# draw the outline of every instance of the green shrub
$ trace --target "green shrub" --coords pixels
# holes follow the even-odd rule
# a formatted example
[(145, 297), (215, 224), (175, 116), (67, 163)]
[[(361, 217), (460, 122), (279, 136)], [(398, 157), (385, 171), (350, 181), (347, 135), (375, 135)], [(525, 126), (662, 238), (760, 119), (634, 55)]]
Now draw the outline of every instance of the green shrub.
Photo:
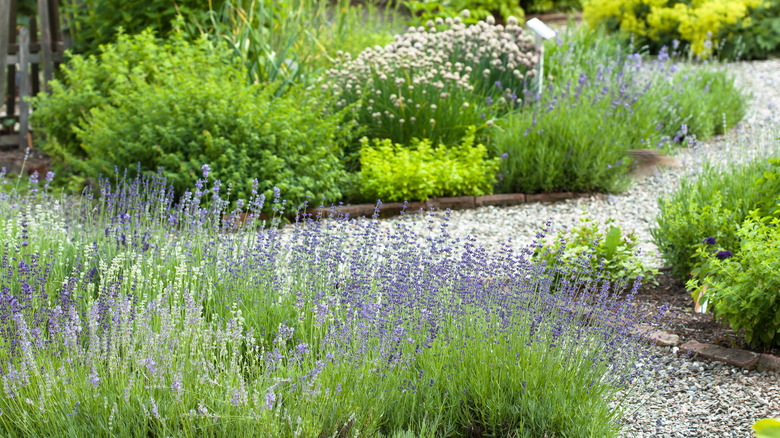
[[(644, 266), (637, 257), (638, 247), (636, 235), (632, 232), (624, 233), (619, 226), (612, 225), (615, 221), (611, 219), (605, 222), (606, 232), (597, 224), (582, 216), (579, 220), (583, 223), (567, 233), (559, 233), (555, 238), (553, 243), (536, 249), (535, 255), (547, 261), (547, 266), (557, 266), (559, 261), (568, 266), (578, 265), (583, 260), (589, 260), (593, 267), (602, 266), (597, 275), (612, 282), (633, 281), (640, 277), (647, 279), (657, 274), (657, 270), (650, 269)], [(565, 242), (565, 246), (561, 247), (560, 241)]]
[(768, 159), (768, 169), (764, 171), (762, 175), (755, 181), (755, 189), (759, 197), (757, 206), (764, 215), (780, 217), (780, 159)]
[(83, 56), (75, 54), (62, 69), (62, 79), (50, 82), (51, 96), (43, 93), (32, 99), (34, 109), (31, 119), (33, 126), (45, 134), (44, 151), (56, 160), (69, 161), (86, 157), (74, 128), (84, 124), (92, 109), (115, 104), (116, 99), (133, 92), (140, 82), (153, 84), (161, 81), (164, 76), (171, 76), (175, 69), (187, 67), (196, 64), (203, 73), (219, 70), (229, 62), (228, 57), (216, 54), (204, 40), (191, 44), (176, 36), (163, 42), (156, 39), (149, 29), (135, 36), (119, 35), (117, 43), (104, 45), (98, 55)]
[(360, 162), (362, 169), (358, 176), (362, 197), (373, 202), (379, 199), (386, 201), (420, 201), (435, 197), (469, 195), (479, 196), (492, 193), (492, 187), (498, 166), (498, 158), (488, 159), (486, 146), (480, 144), (474, 146), (474, 134), (473, 128), (458, 146), (433, 148), (429, 140), (414, 140), (409, 148), (395, 143), (388, 139), (382, 140), (375, 139), (372, 147), (366, 137), (361, 140)]
[[(661, 136), (657, 128), (657, 113), (645, 111), (640, 98), (644, 90), (631, 87), (630, 83), (607, 77), (588, 77), (583, 74), (579, 83), (568, 89), (559, 89), (546, 93), (534, 106), (512, 114), (500, 121), (492, 134), (491, 151), (495, 156), (507, 154), (507, 159), (502, 161), (499, 188), (502, 193), (531, 193), (561, 191), (614, 191), (620, 189), (625, 182), (624, 178), (629, 162), (623, 159), (625, 151), (659, 143)], [(625, 78), (630, 74), (626, 71)]]
[(766, 162), (756, 161), (747, 165), (734, 167), (724, 172), (707, 164), (697, 180), (683, 179), (680, 187), (673, 195), (659, 198), (659, 211), (656, 228), (651, 229), (652, 236), (661, 253), (666, 264), (672, 267), (672, 274), (681, 279), (686, 279), (696, 266), (695, 254), (697, 246), (706, 238), (713, 237), (724, 247), (736, 247), (739, 241), (737, 234), (737, 225), (742, 223), (752, 209), (756, 208), (761, 198), (753, 184), (768, 167)]
[(702, 247), (697, 248), (696, 256), (703, 261), (702, 270), (707, 274), (702, 278), (696, 277), (688, 282), (688, 287), (694, 290), (694, 294), (703, 293), (703, 297), (712, 304), (715, 317), (725, 319), (734, 331), (744, 330), (745, 340), (753, 347), (764, 346), (769, 347), (780, 346), (780, 219), (762, 216), (755, 210), (742, 224), (737, 233), (739, 241), (738, 246), (720, 245), (720, 251)]
[(766, 58), (770, 55), (780, 53), (780, 1), (766, 1), (755, 7), (750, 9), (748, 18), (723, 27), (719, 31), (716, 38), (722, 42), (720, 52), (721, 56), (730, 59), (761, 59)]
[[(232, 183), (234, 197), (248, 199), (253, 177), (259, 178), (259, 190), (270, 196), (272, 186), (277, 185), (291, 202), (300, 202), (307, 196), (336, 200), (342, 196), (341, 187), (348, 178), (341, 162), (341, 148), (349, 132), (339, 126), (342, 114), (324, 114), (322, 101), (316, 93), (295, 88), (282, 98), (272, 98), (274, 87), (246, 84), (244, 70), (229, 62), (225, 55), (211, 52), (204, 40), (193, 45), (177, 39), (172, 43), (156, 43), (149, 33), (133, 37), (122, 36), (117, 44), (106, 47), (102, 57), (77, 62), (75, 66), (66, 70), (67, 84), (57, 84), (52, 95), (38, 97), (39, 119), (53, 140), (47, 144), (46, 151), (66, 163), (82, 177), (93, 178), (114, 173), (115, 167), (134, 167), (138, 162), (142, 171), (152, 171), (164, 166), (164, 174), (179, 193), (197, 179), (204, 163), (213, 167), (212, 175), (225, 185)], [(57, 120), (57, 109), (66, 109), (74, 100), (86, 102), (80, 117), (73, 113), (67, 121)], [(117, 86), (105, 90), (93, 88), (111, 86), (94, 82), (103, 75), (118, 70), (123, 74), (114, 76)], [(141, 55), (152, 54), (135, 66), (129, 66)], [(58, 138), (63, 131), (68, 135)]]
[(68, 0), (61, 3), (62, 12), (73, 43), (72, 50), (76, 53), (97, 54), (101, 45), (115, 42), (120, 27), (128, 34), (135, 34), (151, 28), (163, 37), (173, 29), (171, 23), (180, 13), (187, 16), (201, 14), (209, 9), (210, 2), (199, 0), (90, 0), (88, 4), (77, 0)]

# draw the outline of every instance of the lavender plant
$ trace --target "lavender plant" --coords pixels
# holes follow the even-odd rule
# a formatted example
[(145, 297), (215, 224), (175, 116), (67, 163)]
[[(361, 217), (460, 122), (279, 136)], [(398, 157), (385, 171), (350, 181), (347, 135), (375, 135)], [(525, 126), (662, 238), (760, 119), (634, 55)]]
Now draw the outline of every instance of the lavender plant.
[[(59, 434), (141, 436), (394, 436), (423, 433), (429, 436), (616, 436), (624, 394), (646, 388), (634, 361), (650, 353), (632, 329), (641, 319), (609, 283), (585, 282), (574, 272), (554, 290), (546, 268), (528, 260), (532, 250), (516, 253), (507, 247), (490, 254), (470, 239), (463, 243), (448, 237), (446, 224), (427, 216), (408, 217), (385, 226), (374, 220), (353, 220), (334, 211), (312, 217), (301, 204), (295, 225), (280, 229), (276, 217), (264, 224), (258, 217), (266, 198), (256, 190), (233, 211), (204, 165), (202, 180), (177, 200), (162, 173), (103, 181), (81, 197), (55, 196), (34, 180), (25, 195), (11, 190), (0, 191), (0, 292), (0, 401), (2, 433), (19, 437)], [(272, 210), (281, 215), (288, 208), (275, 189)], [(412, 232), (416, 219), (429, 226), (424, 236)], [(243, 213), (250, 215), (244, 223), (235, 220)]]
[(526, 78), (534, 77), (538, 55), (533, 51), (532, 40), (514, 18), (509, 18), (506, 26), (497, 25), (491, 17), (472, 26), (466, 26), (460, 17), (427, 23), (427, 27), (411, 28), (405, 33), (396, 36), (394, 42), (385, 47), (377, 47), (363, 51), (354, 59), (348, 54), (342, 54), (335, 66), (329, 70), (321, 86), (334, 92), (337, 107), (344, 107), (356, 103), (353, 120), (365, 129), (370, 136), (391, 139), (394, 143), (407, 144), (412, 138), (429, 139), (434, 143), (453, 143), (459, 140), (470, 125), (483, 126), (486, 121), (483, 115), (494, 104), (505, 111), (520, 104), (518, 97), (526, 87)]

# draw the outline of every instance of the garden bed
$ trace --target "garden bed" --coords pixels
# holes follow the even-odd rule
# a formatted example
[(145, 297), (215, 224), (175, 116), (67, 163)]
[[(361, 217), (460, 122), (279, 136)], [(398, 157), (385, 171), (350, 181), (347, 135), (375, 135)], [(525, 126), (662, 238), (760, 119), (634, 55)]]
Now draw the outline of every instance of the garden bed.
[(697, 313), (693, 311), (693, 301), (683, 282), (674, 278), (667, 273), (661, 273), (655, 277), (659, 285), (655, 285), (648, 281), (640, 288), (635, 299), (645, 315), (651, 316), (656, 314), (664, 305), (668, 306), (666, 317), (661, 326), (666, 332), (678, 335), (682, 343), (693, 340), (703, 343), (717, 345), (726, 348), (735, 348), (780, 356), (780, 348), (755, 349), (746, 344), (742, 336), (729, 328), (727, 324), (714, 319), (712, 313)]

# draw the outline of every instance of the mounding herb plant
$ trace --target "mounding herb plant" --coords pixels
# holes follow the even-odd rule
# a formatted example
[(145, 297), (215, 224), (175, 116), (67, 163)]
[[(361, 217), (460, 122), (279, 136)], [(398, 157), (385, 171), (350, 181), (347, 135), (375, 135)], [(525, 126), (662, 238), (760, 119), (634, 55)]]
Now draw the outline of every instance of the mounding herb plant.
[(203, 164), (210, 163), (214, 168), (212, 175), (237, 197), (248, 197), (255, 177), (259, 178), (255, 188), (270, 197), (275, 182), (296, 205), (308, 197), (339, 201), (348, 178), (342, 162), (343, 148), (351, 136), (349, 126), (342, 124), (343, 114), (331, 113), (318, 90), (306, 90), (299, 86), (291, 87), (284, 96), (275, 97), (275, 87), (247, 83), (242, 65), (224, 51), (214, 50), (205, 39), (191, 44), (177, 36), (168, 41), (155, 39), (150, 32), (135, 36), (121, 35), (117, 44), (104, 46), (101, 56), (87, 59), (76, 56), (64, 70), (66, 81), (53, 83), (51, 96), (42, 94), (35, 98), (35, 121), (49, 137), (43, 149), (68, 170), (76, 186), (97, 180), (99, 175), (112, 175), (116, 166), (135, 168), (137, 163), (142, 171), (154, 171), (161, 167), (179, 195), (197, 179)]
[(536, 249), (535, 256), (545, 261), (548, 266), (554, 266), (558, 263), (564, 263), (573, 266), (578, 266), (584, 261), (597, 267), (596, 278), (607, 279), (612, 282), (631, 281), (639, 279), (657, 282), (654, 277), (659, 271), (645, 267), (638, 258), (638, 247), (636, 235), (632, 232), (624, 233), (619, 226), (613, 225), (614, 220), (610, 219), (601, 226), (586, 217), (580, 217), (581, 225), (565, 233), (561, 232), (554, 238), (552, 243)]
[[(32, 179), (25, 195), (8, 188), (0, 176), (0, 247), (4, 248), (0, 336), (0, 406), (7, 420), (0, 423), (2, 434), (46, 436), (67, 431), (75, 435), (160, 436), (178, 434), (205, 436), (409, 436), (465, 436), (475, 432), (503, 436), (616, 436), (627, 397), (652, 385), (634, 362), (654, 351), (631, 332), (642, 319), (611, 284), (572, 280), (552, 291), (549, 279), (529, 258), (533, 251), (488, 253), (471, 242), (457, 242), (447, 236), (447, 218), (405, 217), (381, 231), (375, 219), (350, 220), (333, 211), (324, 217), (306, 215), (300, 207), (296, 224), (280, 230), (278, 217), (259, 221), (267, 197), (256, 191), (232, 205), (205, 167), (201, 179), (178, 200), (163, 173), (104, 179), (80, 196), (55, 195)], [(277, 188), (270, 202), (276, 215), (287, 211)], [(426, 240), (410, 230), (418, 219), (430, 227)], [(233, 219), (247, 213), (244, 223)]]
[(532, 46), (532, 37), (526, 33), (516, 19), (510, 19), (506, 26), (497, 25), (491, 17), (472, 26), (466, 26), (460, 17), (428, 23), (428, 27), (410, 28), (408, 32), (396, 36), (395, 41), (387, 46), (368, 49), (353, 59), (349, 54), (342, 54), (335, 66), (329, 70), (321, 86), (332, 91), (337, 106), (342, 108), (354, 104), (353, 117), (356, 124), (364, 128), (369, 137), (391, 139), (394, 143), (407, 144), (414, 138), (431, 140), (433, 144), (456, 144), (471, 126), (483, 127), (486, 122), (484, 115), (493, 104), (503, 113), (520, 104), (518, 98), (526, 87), (526, 79), (535, 76), (538, 57)]
[(737, 232), (739, 243), (736, 247), (715, 246), (719, 243), (713, 238), (707, 240), (696, 248), (696, 258), (701, 259), (700, 273), (688, 282), (687, 286), (692, 290), (694, 295), (711, 303), (714, 317), (725, 319), (733, 330), (738, 331), (743, 330), (745, 339), (753, 347), (769, 347), (780, 346), (780, 268), (780, 219), (763, 216), (756, 210), (742, 223)]
[[(762, 209), (762, 216), (775, 211), (773, 207), (780, 193), (774, 178), (773, 166), (778, 164), (774, 161), (767, 161), (766, 157), (743, 156), (744, 162), (737, 161), (725, 168), (706, 163), (696, 178), (684, 177), (675, 193), (659, 197), (659, 213), (656, 220), (657, 226), (651, 229), (652, 236), (667, 265), (672, 267), (672, 274), (685, 281), (698, 264), (694, 256), (699, 245), (707, 238), (714, 238), (725, 248), (736, 248), (739, 244), (737, 233), (738, 226), (748, 217), (751, 211), (757, 208)], [(764, 139), (757, 135), (750, 141), (765, 142), (769, 154), (776, 150), (777, 141)]]

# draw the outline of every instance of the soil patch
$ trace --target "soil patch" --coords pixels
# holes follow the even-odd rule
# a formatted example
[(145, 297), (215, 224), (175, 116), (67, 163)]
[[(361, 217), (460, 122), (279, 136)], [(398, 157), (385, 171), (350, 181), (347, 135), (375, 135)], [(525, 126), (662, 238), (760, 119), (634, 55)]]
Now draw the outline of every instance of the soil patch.
[(711, 313), (694, 313), (694, 303), (690, 293), (686, 290), (684, 282), (676, 279), (667, 273), (660, 273), (656, 278), (658, 286), (648, 282), (640, 288), (635, 298), (636, 303), (641, 311), (649, 317), (657, 314), (659, 310), (664, 304), (668, 304), (669, 309), (662, 321), (661, 328), (670, 333), (678, 335), (683, 343), (692, 339), (702, 343), (713, 344), (728, 348), (737, 348), (780, 356), (780, 348), (760, 349), (751, 348), (746, 344), (742, 335), (731, 329), (725, 321), (716, 321)]

